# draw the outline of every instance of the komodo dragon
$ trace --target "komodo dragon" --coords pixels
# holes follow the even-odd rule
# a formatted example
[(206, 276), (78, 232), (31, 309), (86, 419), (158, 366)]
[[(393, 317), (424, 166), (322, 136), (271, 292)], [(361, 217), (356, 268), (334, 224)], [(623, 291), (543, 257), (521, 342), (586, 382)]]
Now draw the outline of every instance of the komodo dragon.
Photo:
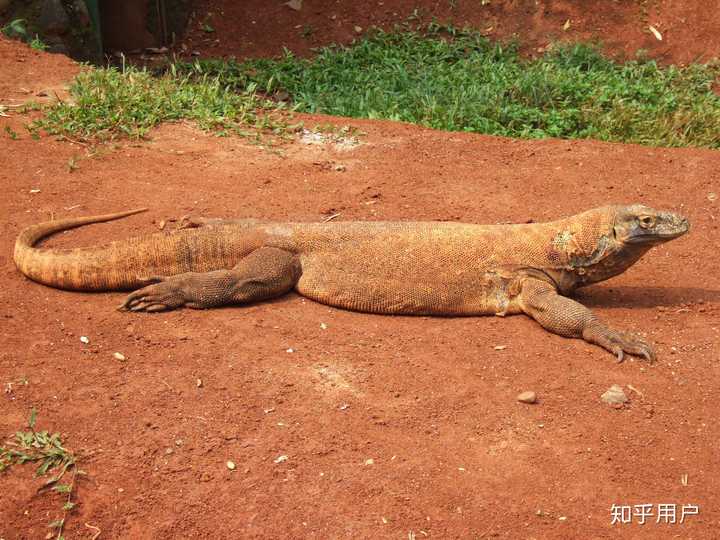
[(144, 210), (53, 221), (27, 227), (18, 237), (13, 258), (20, 271), (31, 279), (56, 288), (85, 291), (141, 289), (131, 292), (119, 309), (152, 312), (182, 307), (205, 308), (258, 301), (276, 297), (293, 289), (314, 301), (346, 309), (383, 314), (449, 315), (528, 314), (547, 330), (568, 337), (580, 338), (611, 351), (622, 362), (624, 352), (653, 360), (653, 349), (641, 338), (610, 329), (583, 305), (565, 296), (577, 288), (616, 276), (638, 261), (651, 247), (683, 235), (690, 228), (686, 218), (640, 205), (600, 207), (554, 222), (505, 225), (483, 225), (442, 222), (359, 222), (285, 223), (209, 220), (205, 225), (108, 243), (101, 246), (70, 249), (39, 249), (32, 246), (47, 235), (82, 225), (118, 219)]

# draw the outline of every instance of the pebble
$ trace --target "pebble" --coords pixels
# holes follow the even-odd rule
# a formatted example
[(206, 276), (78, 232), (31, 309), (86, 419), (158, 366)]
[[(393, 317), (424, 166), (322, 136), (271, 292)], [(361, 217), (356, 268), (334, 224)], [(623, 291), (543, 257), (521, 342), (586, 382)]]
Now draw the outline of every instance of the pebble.
[(531, 391), (526, 391), (521, 393), (517, 396), (517, 400), (522, 403), (533, 404), (537, 402), (537, 396), (535, 392)]
[(85, 344), (88, 344), (90, 341), (88, 337), (86, 336), (80, 336), (80, 341)]
[(125, 361), (126, 359), (126, 358), (123, 354), (119, 352), (112, 353), (114, 358), (120, 361)]
[(235, 470), (236, 468), (236, 464), (232, 461), (228, 461), (227, 460), (226, 465), (229, 470)]
[(629, 401), (621, 386), (614, 384), (603, 394), (602, 393), (601, 399), (608, 404), (613, 405), (623, 404)]
[(274, 460), (274, 463), (278, 464), (284, 462), (288, 460), (288, 456), (286, 455), (282, 455), (280, 456)]

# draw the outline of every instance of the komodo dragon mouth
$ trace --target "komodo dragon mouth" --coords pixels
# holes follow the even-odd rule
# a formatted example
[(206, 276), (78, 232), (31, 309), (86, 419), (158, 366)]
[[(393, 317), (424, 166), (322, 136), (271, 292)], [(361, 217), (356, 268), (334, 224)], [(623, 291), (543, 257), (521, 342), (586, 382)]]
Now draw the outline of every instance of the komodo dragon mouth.
[(112, 242), (100, 246), (70, 249), (45, 249), (33, 247), (45, 237), (69, 228), (121, 218), (143, 210), (47, 222), (25, 228), (16, 241), (14, 259), (17, 267), (26, 277), (52, 287), (82, 291), (99, 290), (134, 290), (119, 307), (129, 311), (157, 312), (181, 307), (204, 308), (261, 301), (293, 290), (311, 299), (335, 307), (382, 314), (430, 315), (500, 315), (526, 313), (549, 331), (597, 344), (622, 359), (625, 353), (654, 359), (653, 348), (641, 338), (611, 329), (584, 306), (565, 295), (582, 286), (606, 280), (627, 270), (655, 245), (681, 236), (690, 230), (687, 218), (640, 205), (600, 207), (552, 222), (511, 225), (486, 225), (440, 222), (376, 222), (270, 223), (254, 220), (207, 220), (194, 223), (198, 226)]

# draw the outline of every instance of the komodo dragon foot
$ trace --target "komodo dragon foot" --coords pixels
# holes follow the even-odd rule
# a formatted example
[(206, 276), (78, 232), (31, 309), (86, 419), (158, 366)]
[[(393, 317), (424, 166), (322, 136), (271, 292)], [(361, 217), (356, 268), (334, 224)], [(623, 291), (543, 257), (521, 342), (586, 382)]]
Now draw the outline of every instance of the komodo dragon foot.
[(142, 279), (151, 284), (129, 294), (124, 302), (117, 308), (121, 310), (155, 312), (170, 310), (184, 306), (197, 309), (216, 307), (224, 305), (249, 303), (279, 296), (291, 290), (295, 285), (301, 274), (300, 264), (295, 255), (280, 249), (264, 247), (254, 251), (244, 258), (232, 270), (219, 270), (203, 273), (191, 272), (170, 276), (154, 276)]
[(589, 309), (576, 301), (559, 294), (553, 286), (545, 281), (537, 279), (529, 279), (524, 282), (519, 298), (522, 310), (549, 331), (567, 337), (580, 338), (604, 348), (617, 356), (618, 362), (622, 362), (625, 353), (643, 357), (651, 362), (656, 358), (652, 347), (639, 337), (612, 329), (599, 320)]

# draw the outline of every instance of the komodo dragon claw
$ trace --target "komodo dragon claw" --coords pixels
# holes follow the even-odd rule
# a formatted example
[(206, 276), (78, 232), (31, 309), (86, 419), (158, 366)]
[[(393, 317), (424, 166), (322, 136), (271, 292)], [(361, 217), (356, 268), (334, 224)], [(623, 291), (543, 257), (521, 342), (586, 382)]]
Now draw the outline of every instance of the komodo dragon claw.
[(594, 328), (584, 335), (586, 339), (606, 349), (616, 355), (618, 363), (623, 363), (626, 353), (643, 357), (651, 364), (655, 359), (655, 354), (652, 346), (641, 338), (632, 334), (620, 332), (607, 327)]
[(146, 286), (131, 293), (127, 296), (125, 300), (117, 309), (120, 311), (139, 311), (154, 312), (163, 311), (176, 308), (186, 304), (182, 294), (182, 286), (177, 280), (174, 282), (169, 282), (167, 276), (149, 276), (140, 278), (143, 283), (147, 283)]

